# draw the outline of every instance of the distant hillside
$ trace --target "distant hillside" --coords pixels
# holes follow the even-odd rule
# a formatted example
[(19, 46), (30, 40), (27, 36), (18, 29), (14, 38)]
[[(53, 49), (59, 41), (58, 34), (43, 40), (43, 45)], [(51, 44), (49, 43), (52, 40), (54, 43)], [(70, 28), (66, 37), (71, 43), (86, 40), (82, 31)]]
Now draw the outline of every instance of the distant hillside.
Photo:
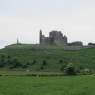
[(23, 70), (40, 71), (62, 71), (67, 64), (68, 66), (68, 63), (72, 63), (76, 66), (76, 70), (78, 70), (82, 72), (83, 70), (87, 68), (91, 71), (94, 71), (95, 69), (95, 48), (93, 47), (94, 48), (89, 48), (81, 50), (75, 51), (58, 50), (42, 49), (43, 50), (39, 49), (34, 49), (30, 50), (24, 49), (9, 49), (3, 48), (5, 49), (0, 49), (0, 69), (8, 69), (19, 70)]

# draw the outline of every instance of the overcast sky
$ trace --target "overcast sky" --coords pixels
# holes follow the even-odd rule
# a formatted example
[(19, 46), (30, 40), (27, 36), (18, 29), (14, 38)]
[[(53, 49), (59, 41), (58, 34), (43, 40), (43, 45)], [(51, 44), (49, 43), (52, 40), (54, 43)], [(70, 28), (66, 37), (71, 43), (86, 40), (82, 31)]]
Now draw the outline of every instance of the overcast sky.
[(42, 30), (43, 34), (47, 37), (49, 36), (49, 32), (53, 30), (61, 31), (64, 34), (62, 35), (66, 35), (68, 39), (68, 42), (78, 41), (82, 41), (84, 45), (86, 45), (90, 42), (91, 42), (95, 43), (95, 0), (0, 0), (0, 48), (2, 48), (7, 45), (11, 44), (16, 43), (18, 37), (20, 43), (30, 43), (28, 44), (35, 43), (39, 43), (39, 33), (40, 29)]

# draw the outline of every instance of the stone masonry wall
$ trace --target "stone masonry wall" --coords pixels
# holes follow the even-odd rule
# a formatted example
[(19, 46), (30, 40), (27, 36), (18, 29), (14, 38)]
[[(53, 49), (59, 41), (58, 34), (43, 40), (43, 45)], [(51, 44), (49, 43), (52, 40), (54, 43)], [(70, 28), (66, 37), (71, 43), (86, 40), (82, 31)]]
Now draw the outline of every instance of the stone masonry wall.
[(89, 46), (84, 46), (72, 47), (15, 47), (5, 46), (5, 48), (10, 49), (50, 49), (63, 50), (81, 50), (82, 49), (95, 47), (95, 45), (91, 45)]

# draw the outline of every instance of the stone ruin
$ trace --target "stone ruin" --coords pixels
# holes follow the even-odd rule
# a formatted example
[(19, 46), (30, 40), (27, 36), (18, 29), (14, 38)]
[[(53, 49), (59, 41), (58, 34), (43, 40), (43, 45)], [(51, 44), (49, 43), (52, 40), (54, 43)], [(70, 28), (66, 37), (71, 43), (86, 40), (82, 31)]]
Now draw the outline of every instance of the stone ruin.
[(67, 45), (67, 37), (65, 35), (63, 38), (63, 34), (59, 31), (53, 31), (53, 29), (50, 33), (49, 31), (49, 37), (44, 37), (46, 36), (42, 35), (42, 30), (40, 30), (40, 45), (52, 45), (65, 46)]
[(80, 41), (74, 41), (76, 42), (68, 43), (68, 46), (83, 46), (83, 43)]
[(80, 41), (73, 42), (71, 43), (67, 43), (67, 37), (66, 36), (62, 36), (64, 35), (60, 32), (62, 31), (57, 31), (51, 30), (53, 31), (49, 32), (49, 37), (44, 37), (46, 36), (42, 35), (42, 30), (40, 30), (40, 43), (39, 41), (40, 45), (52, 45), (65, 46), (83, 46), (83, 43)]

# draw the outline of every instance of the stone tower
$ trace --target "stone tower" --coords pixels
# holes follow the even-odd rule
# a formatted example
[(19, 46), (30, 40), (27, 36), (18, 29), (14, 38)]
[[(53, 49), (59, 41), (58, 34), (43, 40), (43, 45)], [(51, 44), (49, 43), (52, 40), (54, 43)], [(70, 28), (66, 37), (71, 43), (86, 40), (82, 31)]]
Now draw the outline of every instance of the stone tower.
[(41, 42), (39, 42), (42, 46), (42, 30), (40, 30), (40, 34), (39, 37), (40, 35), (39, 39), (40, 37), (39, 41)]
[(18, 37), (17, 39), (17, 44), (19, 44)]

